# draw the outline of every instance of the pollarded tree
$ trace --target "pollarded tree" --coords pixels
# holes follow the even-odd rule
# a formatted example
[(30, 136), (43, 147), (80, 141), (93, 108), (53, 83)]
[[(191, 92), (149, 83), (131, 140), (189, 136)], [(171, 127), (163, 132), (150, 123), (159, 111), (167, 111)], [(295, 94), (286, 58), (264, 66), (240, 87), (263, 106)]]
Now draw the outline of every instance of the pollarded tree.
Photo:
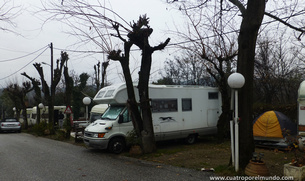
[(150, 106), (148, 86), (149, 82), (151, 66), (152, 62), (152, 54), (156, 51), (164, 49), (166, 47), (170, 40), (169, 38), (165, 41), (156, 46), (152, 47), (149, 43), (149, 38), (153, 31), (153, 30), (149, 25), (149, 19), (145, 15), (140, 17), (137, 23), (133, 23), (132, 27), (132, 31), (128, 33), (128, 37), (130, 42), (131, 42), (140, 48), (142, 53), (141, 64), (139, 75), (138, 92), (139, 90), (140, 105), (143, 121), (143, 129), (139, 131), (141, 131), (141, 135), (143, 148), (145, 152), (151, 152), (156, 150), (155, 144), (143, 144), (147, 142), (150, 143), (155, 143), (154, 134), (152, 120), (152, 115)]
[[(63, 73), (65, 82), (65, 99), (64, 101), (67, 106), (68, 106), (72, 105), (72, 101), (73, 89), (73, 78), (69, 75), (68, 66), (65, 66), (64, 69)], [(71, 115), (69, 114), (67, 114), (66, 119), (66, 138), (70, 138), (70, 133), (72, 128), (70, 118)]]
[(80, 110), (83, 105), (83, 103), (82, 101), (85, 96), (83, 94), (84, 91), (87, 86), (87, 80), (89, 79), (89, 75), (87, 73), (83, 73), (79, 75), (79, 80), (77, 84), (77, 85), (74, 86), (72, 90), (73, 99), (72, 106), (73, 106), (72, 109), (74, 113), (74, 119), (79, 119), (80, 115)]
[(95, 65), (94, 66), (94, 80), (96, 87), (96, 94), (100, 89), (100, 62), (99, 62)]
[[(118, 60), (121, 64), (125, 78), (127, 88), (128, 96), (128, 104), (131, 114), (133, 122), (137, 135), (141, 138), (142, 142), (142, 148), (145, 153), (152, 152), (156, 150), (154, 135), (149, 98), (148, 86), (151, 67), (152, 59), (152, 54), (154, 51), (161, 50), (167, 45), (170, 39), (168, 39), (163, 43), (161, 43), (157, 46), (151, 47), (148, 40), (149, 37), (153, 31), (153, 29), (149, 27), (149, 19), (145, 15), (140, 17), (139, 16), (139, 20), (131, 25), (132, 29), (127, 35), (128, 40), (122, 37), (119, 30), (120, 26), (119, 24), (114, 24), (113, 27), (118, 31), (116, 36), (124, 42), (124, 55), (121, 50), (113, 51), (109, 54), (109, 58), (113, 60)], [(138, 89), (139, 93), (141, 114), (139, 113), (138, 108), (135, 97), (132, 80), (129, 67), (129, 59), (130, 49), (133, 44), (137, 45), (141, 49), (142, 53), (141, 66), (139, 74), (139, 78)]]
[[(52, 125), (52, 130), (54, 127), (54, 108), (53, 101), (55, 93), (56, 87), (60, 81), (63, 70), (63, 68), (66, 62), (69, 58), (68, 59), (68, 54), (65, 52), (61, 52), (61, 58), (56, 60), (56, 68), (53, 70), (51, 71), (54, 71), (54, 76), (52, 79), (51, 86), (48, 85), (46, 80), (45, 79), (43, 68), (40, 63), (35, 63), (33, 64), (35, 68), (39, 74), (41, 81), (42, 88), (42, 92), (43, 92), (45, 97), (48, 102), (49, 116), (49, 123), (53, 124)], [(30, 76), (25, 73), (23, 73), (24, 76), (29, 78)]]
[[(41, 90), (39, 86), (42, 84), (37, 79), (30, 77), (29, 77), (25, 72), (20, 74), (26, 77), (31, 80), (31, 81), (35, 94), (34, 98), (35, 104), (38, 108), (38, 106), (41, 102), (42, 104), (42, 99)], [(40, 109), (37, 109), (37, 124), (41, 123), (40, 122)]]
[[(104, 61), (101, 67), (101, 63), (99, 62), (95, 65), (94, 66), (94, 80), (96, 87), (96, 94), (100, 89), (101, 88), (105, 87), (106, 81), (106, 75), (107, 69), (109, 65), (109, 59), (108, 61)], [(101, 72), (103, 73), (100, 73)], [(103, 80), (100, 80), (101, 79)]]
[(106, 78), (107, 72), (106, 74), (107, 70), (107, 69), (109, 65), (109, 61), (104, 61), (102, 64), (102, 75), (101, 79), (102, 77), (101, 88), (105, 87), (106, 83), (107, 83)]
[[(107, 54), (109, 59), (116, 60), (120, 62), (124, 73), (128, 95), (128, 105), (137, 134), (142, 138), (142, 147), (145, 153), (155, 151), (156, 146), (155, 146), (150, 107), (149, 102), (148, 84), (153, 53), (158, 50), (162, 50), (168, 43), (169, 39), (156, 46), (151, 46), (148, 40), (153, 31), (153, 30), (149, 25), (149, 19), (145, 16), (141, 16), (137, 22), (128, 23), (121, 17), (117, 13), (102, 5), (103, 3), (97, 1), (97, 4), (92, 4), (78, 0), (68, 0), (59, 5), (57, 1), (52, 4), (52, 8), (45, 8), (44, 10), (52, 13), (54, 16), (48, 19), (55, 19), (64, 20), (69, 23), (73, 29), (74, 33), (80, 37), (85, 38), (85, 42), (94, 42)], [(130, 49), (133, 44), (139, 47), (142, 53), (141, 63), (138, 88), (140, 97), (140, 106), (143, 118), (138, 110), (138, 105), (135, 100), (135, 96), (133, 88), (133, 83), (129, 67), (129, 61)], [(111, 46), (113, 39), (109, 35), (116, 37), (120, 40), (119, 45), (123, 44), (123, 50), (115, 49)], [(91, 32), (84, 31), (84, 27), (90, 27)], [(121, 35), (127, 36), (126, 38)], [(114, 18), (109, 17), (114, 16)]]
[(27, 113), (26, 98), (26, 94), (34, 89), (32, 88), (31, 83), (31, 82), (23, 82), (22, 85), (22, 87), (17, 84), (11, 84), (6, 88), (4, 90), (10, 98), (14, 103), (16, 109), (17, 115), (17, 120), (19, 117), (20, 110), (22, 110), (22, 112), (24, 123), (24, 128), (27, 129), (28, 129)]

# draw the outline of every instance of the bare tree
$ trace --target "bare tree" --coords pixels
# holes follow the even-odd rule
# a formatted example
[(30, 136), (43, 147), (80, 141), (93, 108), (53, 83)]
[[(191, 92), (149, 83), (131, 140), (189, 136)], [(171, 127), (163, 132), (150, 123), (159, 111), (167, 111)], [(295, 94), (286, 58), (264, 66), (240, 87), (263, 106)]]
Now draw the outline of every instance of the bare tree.
[[(72, 103), (73, 86), (73, 78), (69, 75), (68, 66), (65, 66), (63, 71), (65, 82), (65, 89), (66, 87), (65, 94), (65, 104), (68, 106), (70, 106)], [(70, 135), (72, 127), (71, 125), (70, 118), (71, 115), (69, 114), (67, 114), (66, 119), (66, 138), (70, 138)]]
[[(112, 51), (109, 55), (109, 59), (116, 60), (120, 62), (122, 67), (125, 78), (127, 88), (128, 96), (128, 104), (131, 115), (133, 122), (137, 135), (141, 138), (143, 151), (146, 153), (152, 152), (156, 150), (152, 121), (149, 99), (148, 85), (149, 79), (152, 60), (152, 54), (154, 51), (161, 50), (167, 45), (170, 39), (168, 39), (163, 43), (161, 43), (157, 46), (151, 47), (148, 40), (149, 37), (153, 31), (148, 25), (149, 21), (145, 15), (140, 17), (138, 21), (133, 23), (132, 27), (132, 31), (127, 34), (128, 40), (122, 37), (119, 28), (120, 28), (119, 24), (113, 24), (113, 28), (117, 30), (117, 37), (124, 42), (124, 53), (122, 53), (122, 50)], [(132, 80), (129, 67), (129, 59), (130, 49), (133, 44), (137, 45), (142, 51), (142, 55), (141, 66), (139, 76), (139, 81), (138, 88), (140, 99), (141, 115), (138, 110), (138, 106), (136, 102)]]
[[(171, 31), (185, 42), (181, 43), (178, 43), (177, 46), (184, 51), (187, 51), (192, 53), (194, 57), (199, 57), (201, 64), (205, 67), (200, 70), (206, 73), (214, 80), (220, 91), (222, 99), (222, 113), (218, 121), (217, 128), (218, 126), (218, 137), (220, 141), (226, 136), (229, 131), (229, 121), (232, 117), (232, 112), (230, 109), (230, 96), (231, 98), (230, 90), (227, 83), (227, 79), (231, 72), (233, 67), (236, 66), (237, 48), (235, 32), (235, 27), (230, 23), (223, 23), (227, 22), (221, 15), (217, 15), (218, 12), (221, 12), (215, 4), (209, 8), (200, 8), (190, 2), (189, 4), (182, 4), (179, 8), (181, 12), (185, 15), (187, 21), (183, 27), (177, 27), (176, 31)], [(225, 31), (229, 31), (234, 33), (225, 33)], [(227, 12), (230, 16), (234, 16)]]
[(101, 88), (105, 87), (106, 83), (107, 83), (106, 78), (107, 72), (106, 74), (107, 70), (107, 69), (109, 65), (109, 61), (106, 61), (102, 63), (102, 77)]
[(171, 78), (175, 84), (186, 85), (199, 85), (210, 86), (215, 85), (215, 82), (207, 72), (205, 68), (205, 65), (202, 60), (198, 55), (193, 53), (189, 51), (187, 51), (180, 57), (178, 56), (174, 57), (174, 60), (167, 60), (165, 63), (165, 72), (166, 76), (165, 77)]
[[(35, 92), (34, 101), (35, 99), (35, 104), (37, 107), (38, 108), (38, 106), (41, 102), (42, 104), (42, 99), (41, 90), (39, 86), (42, 84), (37, 79), (30, 77), (29, 77), (25, 72), (20, 74), (26, 77), (31, 81), (33, 88)], [(40, 122), (40, 110), (41, 109), (37, 109), (37, 124), (41, 123)]]
[[(101, 88), (105, 87), (106, 81), (106, 75), (107, 69), (109, 65), (109, 59), (108, 61), (104, 61), (102, 64), (102, 68), (99, 61), (95, 66), (94, 64), (94, 80), (96, 87), (96, 94), (100, 89)], [(101, 74), (99, 73), (102, 72)], [(103, 80), (100, 80), (101, 79)]]
[[(138, 135), (142, 138), (142, 147), (145, 152), (153, 152), (156, 148), (154, 138), (149, 100), (148, 85), (152, 59), (152, 53), (156, 51), (161, 50), (168, 44), (169, 39), (162, 43), (156, 46), (150, 46), (148, 39), (154, 30), (148, 26), (149, 20), (145, 15), (140, 17), (138, 22), (128, 23), (115, 12), (104, 6), (98, 0), (96, 5), (77, 0), (64, 1), (63, 5), (53, 3), (51, 8), (44, 8), (55, 15), (50, 19), (63, 19), (71, 23), (71, 27), (74, 27), (74, 34), (80, 37), (85, 37), (87, 42), (93, 42), (99, 46), (102, 50), (108, 54), (108, 59), (116, 60), (120, 62), (124, 73), (128, 95), (128, 101), (129, 108), (134, 125)], [(143, 120), (138, 110), (138, 105), (135, 99), (133, 84), (129, 67), (129, 63), (130, 50), (132, 45), (135, 45), (140, 48), (142, 54), (138, 88), (140, 97), (140, 104)], [(111, 45), (112, 40), (109, 35), (117, 38), (123, 46), (123, 50), (119, 49), (114, 49)], [(82, 28), (87, 27), (96, 33), (89, 34)], [(73, 19), (76, 20), (78, 27), (70, 21)], [(106, 12), (111, 14), (106, 16)], [(110, 18), (111, 16), (115, 16), (115, 18)]]
[[(252, 129), (252, 120), (253, 88), (254, 62), (256, 43), (258, 32), (263, 24), (264, 28), (271, 26), (271, 23), (278, 22), (277, 27), (287, 26), (300, 34), (297, 36), (299, 40), (304, 33), (304, 24), (302, 20), (304, 16), (304, 8), (305, 4), (296, 0), (282, 1), (248, 0), (249, 1), (231, 0), (224, 1), (222, 0), (219, 1), (197, 1), (196, 5), (188, 6), (187, 9), (195, 9), (197, 8), (209, 10), (211, 6), (216, 8), (218, 10), (216, 14), (211, 12), (210, 15), (215, 17), (227, 17), (225, 22), (221, 21), (226, 24), (237, 19), (236, 23), (241, 22), (241, 26), (238, 30), (238, 57), (237, 70), (244, 76), (246, 81), (244, 86), (239, 93), (240, 94), (239, 105), (240, 115), (237, 115), (241, 118), (240, 125), (240, 135), (244, 138), (239, 140), (240, 144), (240, 165), (243, 169), (248, 163), (249, 159), (251, 159), (254, 148), (254, 143)], [(267, 2), (272, 6), (266, 7)], [(178, 2), (176, 0), (168, 2)], [(189, 0), (187, 2), (193, 2), (195, 1)], [(203, 17), (208, 14), (203, 14)]]
[(24, 121), (24, 128), (27, 129), (28, 129), (27, 113), (26, 98), (26, 94), (34, 89), (32, 88), (31, 83), (32, 82), (23, 82), (21, 87), (17, 84), (10, 84), (6, 89), (5, 87), (4, 91), (7, 92), (11, 100), (14, 102), (17, 114), (17, 119), (19, 119), (20, 110), (22, 110), (22, 113)]
[(303, 79), (304, 69), (304, 62), (301, 61), (299, 57), (300, 53), (300, 49), (288, 44), (289, 43), (282, 38), (278, 41), (274, 41), (267, 36), (266, 38), (260, 38), (258, 41), (258, 48), (256, 57), (255, 62), (254, 86), (256, 98), (262, 102), (268, 104), (289, 104), (294, 103), (297, 98), (297, 90), (300, 83)]
[[(56, 68), (53, 70), (51, 71), (54, 71), (54, 77), (52, 77), (52, 79), (51, 86), (48, 85), (46, 80), (45, 79), (43, 68), (40, 63), (35, 63), (33, 64), (35, 68), (39, 74), (41, 81), (42, 88), (42, 92), (43, 92), (45, 97), (48, 102), (49, 116), (49, 123), (51, 123), (52, 127), (53, 130), (54, 128), (54, 105), (52, 98), (55, 94), (56, 87), (61, 79), (62, 71), (63, 73), (63, 68), (66, 62), (69, 58), (68, 59), (68, 54), (65, 52), (61, 52), (61, 58), (56, 60)], [(29, 77), (31, 77), (25, 73), (23, 73), (24, 76)]]
[[(144, 129), (140, 130), (142, 141), (143, 149), (145, 153), (156, 151), (156, 147), (154, 143), (155, 141), (152, 120), (152, 115), (150, 106), (148, 86), (152, 61), (152, 54), (156, 51), (164, 49), (167, 45), (171, 39), (168, 38), (163, 42), (156, 46), (152, 47), (149, 43), (149, 38), (153, 31), (153, 30), (149, 25), (149, 19), (145, 15), (140, 17), (138, 21), (132, 25), (132, 31), (127, 35), (130, 41), (141, 49), (142, 55), (141, 62), (141, 66), (139, 75), (138, 92), (139, 90), (140, 105), (143, 121), (143, 128)], [(150, 144), (144, 144), (148, 142)]]
[(96, 94), (100, 89), (100, 62), (99, 62), (95, 65), (94, 66), (94, 80), (96, 87)]

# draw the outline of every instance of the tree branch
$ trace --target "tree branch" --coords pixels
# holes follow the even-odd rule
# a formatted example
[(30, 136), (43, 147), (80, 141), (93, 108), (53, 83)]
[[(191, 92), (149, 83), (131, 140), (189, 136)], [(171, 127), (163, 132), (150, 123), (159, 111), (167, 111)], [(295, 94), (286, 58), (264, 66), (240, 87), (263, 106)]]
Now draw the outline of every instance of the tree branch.
[(153, 47), (153, 51), (160, 50), (164, 49), (166, 47), (170, 40), (170, 38), (167, 38), (167, 40), (165, 42), (161, 43), (157, 46)]
[(231, 3), (238, 7), (238, 8), (242, 14), (243, 17), (244, 13), (245, 15), (246, 9), (242, 3), (238, 0), (229, 0)]
[(305, 33), (305, 29), (299, 28), (295, 26), (294, 26), (287, 22), (282, 19), (281, 19), (278, 17), (271, 14), (267, 12), (264, 13), (264, 14), (276, 20), (292, 29), (296, 30), (297, 31), (301, 32), (300, 36), (298, 38), (299, 40), (301, 36)]

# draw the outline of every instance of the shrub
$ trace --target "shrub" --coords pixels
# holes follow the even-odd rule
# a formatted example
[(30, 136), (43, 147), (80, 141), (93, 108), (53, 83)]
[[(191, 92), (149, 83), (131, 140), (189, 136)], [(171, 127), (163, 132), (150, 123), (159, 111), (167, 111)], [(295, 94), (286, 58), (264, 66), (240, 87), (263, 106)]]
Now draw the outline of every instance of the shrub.
[(45, 130), (49, 130), (51, 126), (45, 122), (40, 122), (42, 123), (36, 124), (28, 131), (38, 136), (42, 136), (46, 135), (48, 131)]

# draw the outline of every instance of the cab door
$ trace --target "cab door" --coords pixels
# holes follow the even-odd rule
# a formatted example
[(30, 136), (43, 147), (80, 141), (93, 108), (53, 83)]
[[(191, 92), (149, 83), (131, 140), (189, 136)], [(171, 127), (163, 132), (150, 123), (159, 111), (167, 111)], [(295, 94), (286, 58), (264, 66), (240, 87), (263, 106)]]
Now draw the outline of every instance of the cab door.
[(133, 130), (133, 125), (131, 119), (129, 115), (128, 109), (125, 109), (121, 115), (122, 122), (119, 124), (119, 128), (120, 132), (126, 135), (127, 135), (128, 132)]

